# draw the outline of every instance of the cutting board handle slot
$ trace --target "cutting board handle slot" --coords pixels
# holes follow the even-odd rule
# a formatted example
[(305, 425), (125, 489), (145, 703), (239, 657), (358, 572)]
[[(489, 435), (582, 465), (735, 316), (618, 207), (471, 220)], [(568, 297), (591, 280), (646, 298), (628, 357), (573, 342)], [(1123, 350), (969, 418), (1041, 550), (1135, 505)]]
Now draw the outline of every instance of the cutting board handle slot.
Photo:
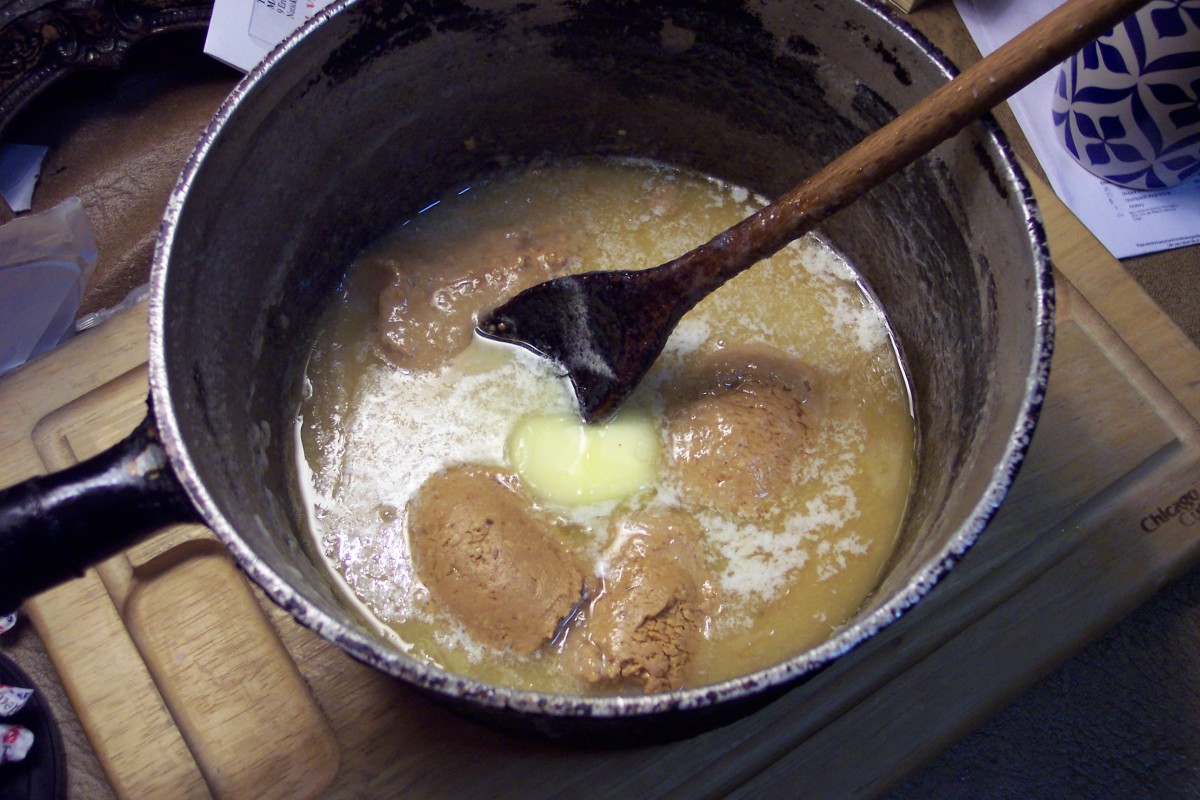
[(142, 422), (127, 438), (96, 456), (57, 473), (34, 478), (0, 491), (0, 613), (12, 612), (24, 600), (69, 579), (79, 577), (87, 567), (120, 552), (148, 534), (170, 524), (201, 521), (167, 461), (152, 412)]

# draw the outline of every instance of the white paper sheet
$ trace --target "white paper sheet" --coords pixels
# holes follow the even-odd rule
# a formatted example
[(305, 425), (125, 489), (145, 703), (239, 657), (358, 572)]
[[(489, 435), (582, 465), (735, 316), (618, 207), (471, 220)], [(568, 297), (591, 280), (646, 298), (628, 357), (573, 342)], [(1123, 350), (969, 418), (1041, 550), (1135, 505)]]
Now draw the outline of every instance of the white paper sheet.
[(249, 73), (278, 43), (333, 0), (216, 0), (203, 51), (235, 68)]
[[(1117, 259), (1200, 243), (1200, 174), (1169, 190), (1143, 192), (1123, 189), (1088, 173), (1070, 157), (1058, 139), (1050, 114), (1057, 73), (1057, 68), (1034, 82), (1009, 100), (1015, 116), (1057, 195)], [(955, 0), (955, 5), (981, 52), (986, 56), (1061, 4), (1062, 0)]]

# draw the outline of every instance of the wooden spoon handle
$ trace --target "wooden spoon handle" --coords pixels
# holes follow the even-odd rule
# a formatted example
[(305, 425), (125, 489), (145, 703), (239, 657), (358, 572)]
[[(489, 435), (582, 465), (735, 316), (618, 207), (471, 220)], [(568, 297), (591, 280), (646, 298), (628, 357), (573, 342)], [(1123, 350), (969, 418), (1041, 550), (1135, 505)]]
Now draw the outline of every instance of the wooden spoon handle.
[(1149, 0), (1070, 0), (874, 133), (770, 205), (677, 261), (681, 272), (693, 272), (686, 281), (703, 296), (756, 261), (767, 258), (832, 214), (937, 146), (1145, 4)]

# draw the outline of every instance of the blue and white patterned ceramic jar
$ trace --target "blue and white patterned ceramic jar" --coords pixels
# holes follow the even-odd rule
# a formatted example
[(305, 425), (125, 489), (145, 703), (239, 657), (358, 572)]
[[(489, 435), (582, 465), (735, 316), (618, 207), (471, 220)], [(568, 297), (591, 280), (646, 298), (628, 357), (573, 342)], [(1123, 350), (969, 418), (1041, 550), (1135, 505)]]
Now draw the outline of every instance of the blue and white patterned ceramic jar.
[(1200, 172), (1200, 0), (1152, 0), (1146, 6), (1068, 60), (1059, 72), (1053, 104), (1053, 120), (1061, 140), (1072, 157), (1093, 174), (1119, 185), (1139, 189), (1159, 189), (1173, 186)]

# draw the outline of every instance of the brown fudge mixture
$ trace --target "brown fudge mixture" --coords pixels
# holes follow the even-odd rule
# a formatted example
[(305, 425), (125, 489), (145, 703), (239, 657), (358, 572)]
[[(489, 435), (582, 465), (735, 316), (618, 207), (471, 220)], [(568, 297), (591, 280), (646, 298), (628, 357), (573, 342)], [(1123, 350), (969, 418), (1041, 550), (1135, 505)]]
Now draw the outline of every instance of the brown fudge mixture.
[(682, 400), (668, 411), (668, 451), (672, 469), (678, 473), (685, 491), (693, 501), (745, 519), (753, 519), (772, 512), (787, 488), (794, 482), (800, 466), (810, 450), (816, 424), (814, 412), (815, 398), (809, 371), (782, 352), (762, 345), (722, 350), (685, 381), (692, 385), (682, 393)]
[(450, 469), (427, 480), (409, 507), (409, 531), (415, 566), (435, 601), (456, 617), (474, 638), (489, 645), (528, 654), (550, 641), (579, 602), (583, 589), (583, 573), (572, 555), (557, 540), (553, 524), (510, 486), (511, 478), (493, 470), (467, 467)]
[(387, 358), (400, 367), (422, 370), (439, 369), (453, 356), (465, 349), (471, 340), (475, 316), (493, 306), (497, 297), (507, 297), (565, 272), (575, 258), (564, 233), (554, 230), (529, 231), (494, 228), (480, 231), (450, 253), (428, 254), (412, 249), (402, 258), (379, 258), (374, 265), (391, 274), (390, 283), (379, 296), (378, 339)]
[(590, 681), (634, 685), (646, 692), (678, 690), (685, 684), (694, 655), (702, 645), (713, 591), (703, 578), (707, 573), (701, 548), (702, 534), (692, 518), (675, 510), (643, 511), (617, 524), (617, 553), (610, 563), (599, 595), (591, 604), (582, 633), (567, 647), (574, 669)]

